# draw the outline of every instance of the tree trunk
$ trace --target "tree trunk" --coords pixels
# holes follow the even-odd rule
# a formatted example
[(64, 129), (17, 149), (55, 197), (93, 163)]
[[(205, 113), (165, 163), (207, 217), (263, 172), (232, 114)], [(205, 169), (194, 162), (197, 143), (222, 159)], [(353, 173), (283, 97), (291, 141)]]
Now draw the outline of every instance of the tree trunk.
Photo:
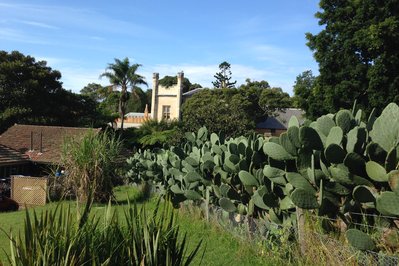
[(124, 123), (124, 119), (126, 108), (125, 109), (126, 101), (126, 89), (123, 85), (122, 88), (120, 97), (119, 102), (119, 110), (121, 122), (121, 130), (123, 130)]

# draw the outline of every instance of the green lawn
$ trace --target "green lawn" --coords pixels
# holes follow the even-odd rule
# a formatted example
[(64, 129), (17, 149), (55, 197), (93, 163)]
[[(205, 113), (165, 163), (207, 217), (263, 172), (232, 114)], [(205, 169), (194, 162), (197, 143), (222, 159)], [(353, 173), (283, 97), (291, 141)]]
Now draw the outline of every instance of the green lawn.
[[(243, 242), (237, 239), (229, 233), (215, 225), (204, 221), (196, 214), (180, 211), (179, 214), (178, 223), (183, 232), (187, 233), (191, 247), (195, 246), (203, 238), (202, 251), (205, 249), (203, 260), (201, 265), (272, 265), (281, 264), (281, 260), (273, 256), (273, 258), (261, 256), (260, 249), (252, 244)], [(23, 230), (25, 210), (9, 213), (0, 213), (0, 228), (6, 232), (0, 231), (0, 262), (7, 263), (6, 254), (10, 249), (9, 241), (5, 232), (14, 234), (17, 234)], [(127, 202), (127, 198), (131, 201), (137, 201), (139, 205), (146, 204), (148, 209), (154, 208), (157, 199), (153, 198), (143, 204), (140, 193), (137, 189), (130, 187), (119, 187), (115, 189), (116, 202), (113, 207), (119, 213)], [(97, 215), (101, 215), (105, 205), (98, 204), (93, 207), (93, 212)], [(55, 207), (58, 203), (50, 203), (45, 206), (34, 208), (38, 213), (46, 209)], [(194, 265), (199, 265), (202, 252), (197, 255)], [(75, 202), (63, 202), (63, 204), (70, 204), (75, 207)]]

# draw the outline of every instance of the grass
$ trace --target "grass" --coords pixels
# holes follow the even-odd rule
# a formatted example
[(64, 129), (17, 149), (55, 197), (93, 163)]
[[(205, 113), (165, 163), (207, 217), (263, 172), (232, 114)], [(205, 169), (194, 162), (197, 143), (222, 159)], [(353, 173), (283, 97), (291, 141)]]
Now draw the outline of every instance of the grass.
[[(203, 238), (203, 245), (193, 264), (198, 266), (201, 260), (201, 256), (204, 251), (204, 254), (201, 265), (274, 265), (282, 263), (278, 257), (274, 258), (261, 256), (260, 248), (251, 244), (240, 241), (230, 234), (214, 224), (203, 221), (198, 214), (190, 212), (180, 211), (179, 216), (178, 223), (183, 232), (187, 233), (191, 249)], [(0, 231), (0, 262), (7, 263), (7, 258), (6, 253), (8, 254), (10, 250), (10, 246), (8, 238), (5, 232), (15, 235), (22, 231), (25, 217), (25, 210), (7, 213), (0, 213), (0, 228), (6, 232)], [(113, 208), (122, 214), (121, 210), (126, 205), (128, 201), (136, 201), (140, 205), (144, 204), (143, 199), (145, 195), (138, 189), (133, 187), (118, 187), (114, 189), (115, 196)], [(97, 204), (93, 206), (93, 215), (102, 215), (105, 205), (101, 204)], [(37, 213), (50, 208), (54, 208), (58, 203), (50, 203), (45, 206), (35, 208)], [(156, 200), (154, 197), (145, 202), (147, 208), (151, 209), (155, 206)], [(66, 201), (62, 204), (70, 204), (75, 207), (75, 202), (68, 202)]]

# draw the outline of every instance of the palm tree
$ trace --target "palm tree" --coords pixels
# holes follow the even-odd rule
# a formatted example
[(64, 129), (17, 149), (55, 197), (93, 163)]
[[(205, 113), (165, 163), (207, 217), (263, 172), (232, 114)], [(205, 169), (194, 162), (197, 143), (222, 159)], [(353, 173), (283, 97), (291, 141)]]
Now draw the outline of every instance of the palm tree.
[(136, 73), (137, 69), (143, 65), (137, 64), (130, 65), (129, 59), (127, 57), (122, 61), (115, 58), (115, 63), (110, 63), (106, 69), (107, 71), (101, 74), (99, 78), (104, 77), (108, 78), (111, 84), (116, 87), (120, 87), (121, 91), (119, 101), (119, 108), (118, 106), (121, 122), (121, 129), (123, 130), (124, 121), (124, 117), (126, 112), (126, 106), (128, 98), (128, 94), (127, 91), (129, 87), (134, 90), (135, 86), (142, 84), (147, 85), (144, 77)]

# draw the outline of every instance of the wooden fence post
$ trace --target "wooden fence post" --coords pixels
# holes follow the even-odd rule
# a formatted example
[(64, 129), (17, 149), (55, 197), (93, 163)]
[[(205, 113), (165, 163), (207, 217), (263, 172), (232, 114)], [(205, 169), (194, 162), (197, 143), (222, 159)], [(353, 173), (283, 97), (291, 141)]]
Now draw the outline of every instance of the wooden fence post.
[(305, 213), (303, 209), (298, 207), (296, 207), (297, 222), (298, 232), (298, 243), (300, 247), (301, 253), (304, 257), (306, 255), (307, 249), (306, 230), (305, 225), (306, 227), (305, 220)]

